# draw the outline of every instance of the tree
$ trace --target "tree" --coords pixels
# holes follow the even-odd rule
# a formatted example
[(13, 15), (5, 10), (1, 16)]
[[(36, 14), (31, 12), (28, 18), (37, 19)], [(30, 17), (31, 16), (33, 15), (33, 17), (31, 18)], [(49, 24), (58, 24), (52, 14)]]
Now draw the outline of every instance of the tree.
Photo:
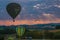
[(58, 25), (57, 24), (56, 29), (60, 29), (60, 25)]

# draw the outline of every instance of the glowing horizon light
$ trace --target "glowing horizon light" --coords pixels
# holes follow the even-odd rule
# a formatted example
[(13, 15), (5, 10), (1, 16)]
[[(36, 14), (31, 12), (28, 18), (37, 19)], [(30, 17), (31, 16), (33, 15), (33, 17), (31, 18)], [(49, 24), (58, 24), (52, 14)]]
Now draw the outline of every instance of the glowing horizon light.
[(56, 19), (58, 20), (51, 20), (53, 21), (45, 20), (46, 21), (40, 20), (15, 20), (15, 22), (14, 22), (11, 20), (1, 21), (0, 19), (0, 25), (10, 26), (13, 25), (30, 25), (39, 24), (43, 24), (54, 23), (60, 23), (60, 19)]

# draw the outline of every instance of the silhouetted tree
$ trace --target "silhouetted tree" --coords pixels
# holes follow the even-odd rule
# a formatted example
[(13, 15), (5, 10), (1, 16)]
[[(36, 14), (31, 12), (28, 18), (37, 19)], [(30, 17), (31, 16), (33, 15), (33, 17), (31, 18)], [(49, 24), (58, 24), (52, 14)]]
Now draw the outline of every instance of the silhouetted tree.
[(58, 25), (57, 24), (56, 29), (60, 29), (60, 25)]

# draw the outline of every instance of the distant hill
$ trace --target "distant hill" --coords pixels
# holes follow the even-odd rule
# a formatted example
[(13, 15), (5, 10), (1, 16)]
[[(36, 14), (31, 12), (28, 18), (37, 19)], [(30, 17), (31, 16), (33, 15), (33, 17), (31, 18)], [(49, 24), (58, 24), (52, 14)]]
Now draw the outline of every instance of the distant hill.
[(39, 31), (39, 29), (43, 30), (41, 29), (46, 29), (50, 30), (55, 29), (56, 26), (60, 25), (60, 23), (51, 23), (49, 24), (41, 24), (29, 25), (19, 25), (13, 26), (15, 25), (7, 26), (0, 26), (0, 30), (9, 28), (10, 29), (14, 29), (14, 31), (16, 27), (25, 27), (27, 29), (35, 29), (33, 30), (38, 29)]

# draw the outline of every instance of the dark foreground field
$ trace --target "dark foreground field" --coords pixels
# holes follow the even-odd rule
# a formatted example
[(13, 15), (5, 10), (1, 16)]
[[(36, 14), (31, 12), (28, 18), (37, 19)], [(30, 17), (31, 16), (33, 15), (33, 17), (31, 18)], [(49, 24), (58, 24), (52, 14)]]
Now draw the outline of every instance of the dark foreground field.
[[(16, 29), (17, 27), (16, 26), (6, 27), (6, 26), (2, 26), (0, 27), (0, 40), (59, 40), (60, 39), (60, 26), (59, 25), (55, 27), (54, 29), (50, 29), (46, 27), (46, 29), (41, 30), (42, 28), (39, 29), (38, 27), (36, 30), (35, 28), (26, 28), (26, 26), (29, 27), (28, 25), (24, 25), (24, 27), (23, 26), (20, 26), (18, 28), (21, 29), (21, 27), (25, 28), (25, 31), (23, 35), (19, 37), (19, 35), (17, 34)], [(19, 32), (21, 32), (21, 30)], [(23, 31), (22, 32), (23, 32)]]

